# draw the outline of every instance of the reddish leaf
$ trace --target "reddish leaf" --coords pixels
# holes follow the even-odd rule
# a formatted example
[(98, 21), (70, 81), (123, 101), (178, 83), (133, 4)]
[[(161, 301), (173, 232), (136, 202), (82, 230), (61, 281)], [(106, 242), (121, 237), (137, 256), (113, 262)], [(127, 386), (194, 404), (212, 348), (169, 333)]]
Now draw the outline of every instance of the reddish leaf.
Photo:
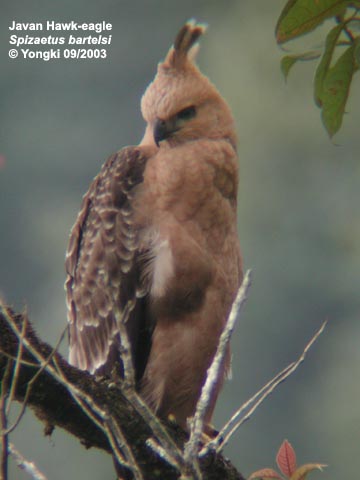
[(270, 468), (266, 468), (257, 471), (251, 474), (248, 480), (263, 479), (270, 479), (283, 480), (281, 476), (274, 470)]
[(327, 466), (328, 465), (313, 463), (315, 464), (307, 464), (303, 465), (296, 470), (291, 477), (290, 480), (305, 480), (307, 476), (307, 474), (316, 469), (318, 469), (322, 471), (323, 468)]
[(290, 443), (285, 439), (280, 447), (276, 457), (276, 461), (280, 470), (286, 477), (290, 478), (296, 469), (296, 455), (294, 450)]

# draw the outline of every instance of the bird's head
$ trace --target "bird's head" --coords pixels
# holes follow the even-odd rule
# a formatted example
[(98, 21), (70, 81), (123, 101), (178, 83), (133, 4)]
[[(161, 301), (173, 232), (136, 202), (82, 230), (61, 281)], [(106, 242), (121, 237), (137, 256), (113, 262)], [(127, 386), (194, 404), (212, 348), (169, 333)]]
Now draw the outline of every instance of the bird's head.
[(198, 50), (198, 40), (207, 27), (192, 20), (184, 25), (178, 34), (164, 61), (158, 65), (158, 70), (154, 80), (148, 87), (142, 98), (141, 105), (142, 113), (147, 125), (142, 144), (155, 144), (159, 146), (161, 141), (170, 146), (178, 145), (184, 142), (202, 138), (222, 138), (227, 139), (236, 147), (236, 138), (233, 118), (229, 107), (210, 80), (201, 73), (195, 63), (195, 57)]

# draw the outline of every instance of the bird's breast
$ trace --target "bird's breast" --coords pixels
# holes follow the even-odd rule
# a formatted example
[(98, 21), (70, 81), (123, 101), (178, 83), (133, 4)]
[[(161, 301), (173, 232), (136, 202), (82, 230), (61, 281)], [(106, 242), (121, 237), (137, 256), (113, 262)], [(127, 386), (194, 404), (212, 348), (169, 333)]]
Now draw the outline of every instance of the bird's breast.
[(236, 206), (237, 187), (238, 181), (237, 160), (236, 153), (227, 141), (199, 140), (189, 142), (174, 148), (160, 149), (148, 162), (144, 174), (144, 180), (139, 202), (144, 215), (148, 218), (158, 218), (164, 215), (171, 214), (180, 222), (195, 222), (205, 230), (209, 230), (214, 226), (230, 222), (228, 216), (234, 217)]
[(236, 155), (228, 142), (195, 141), (179, 147), (161, 150), (148, 161), (144, 174), (144, 181), (139, 190), (136, 201), (137, 220), (149, 233), (143, 237), (150, 239), (152, 253), (148, 273), (151, 278), (151, 297), (157, 310), (165, 311), (170, 308), (174, 311), (194, 310), (201, 307), (207, 289), (215, 275), (219, 275), (219, 264), (224, 264), (220, 268), (225, 271), (233, 264), (238, 264), (238, 248), (236, 232), (236, 212), (233, 201), (236, 197), (237, 183)]

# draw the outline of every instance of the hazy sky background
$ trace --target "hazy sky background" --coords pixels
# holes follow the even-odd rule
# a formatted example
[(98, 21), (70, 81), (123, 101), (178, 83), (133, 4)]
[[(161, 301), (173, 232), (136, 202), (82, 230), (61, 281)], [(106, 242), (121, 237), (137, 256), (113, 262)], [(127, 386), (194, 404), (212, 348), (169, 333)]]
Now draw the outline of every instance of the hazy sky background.
[[(246, 477), (256, 469), (275, 466), (274, 455), (285, 437), (297, 450), (299, 463), (318, 462), (330, 465), (324, 474), (314, 473), (312, 477), (333, 480), (356, 477), (360, 439), (359, 388), (360, 182), (360, 100), (359, 77), (355, 77), (342, 131), (330, 142), (312, 98), (313, 63), (297, 65), (285, 85), (278, 66), (282, 53), (274, 40), (274, 26), (285, 0), (202, 1), (78, 0), (55, 2), (48, 0), (1, 0), (0, 57), (0, 153), (3, 157), (0, 172), (0, 215), (1, 295), (18, 309), (27, 306), (31, 319), (42, 337), (54, 345), (66, 323), (64, 291), (64, 258), (69, 232), (78, 212), (82, 196), (108, 155), (124, 146), (140, 141), (144, 128), (139, 105), (142, 94), (183, 23), (192, 16), (211, 25), (201, 42), (199, 64), (232, 106), (238, 126), (240, 166), (239, 229), (245, 267), (253, 269), (253, 284), (249, 299), (233, 338), (233, 378), (226, 386), (217, 406), (215, 424), (219, 428), (236, 408), (297, 355), (326, 318), (329, 326), (299, 371), (275, 392), (233, 439), (226, 453)], [(20, 22), (109, 21), (114, 26), (107, 60), (9, 60), (9, 26), (13, 20)], [(94, 450), (85, 451), (77, 441), (57, 428), (51, 438), (44, 438), (41, 426), (29, 412), (11, 437), (17, 448), (46, 474), (49, 480), (114, 478), (111, 457)], [(12, 465), (11, 480), (28, 478)], [(320, 41), (316, 36), (306, 41), (311, 45)]]

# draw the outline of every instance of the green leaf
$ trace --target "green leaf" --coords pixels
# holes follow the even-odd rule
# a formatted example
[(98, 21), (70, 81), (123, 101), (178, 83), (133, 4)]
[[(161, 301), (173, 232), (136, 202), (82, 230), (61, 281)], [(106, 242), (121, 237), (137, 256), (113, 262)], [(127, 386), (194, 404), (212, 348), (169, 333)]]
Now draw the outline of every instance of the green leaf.
[(338, 39), (345, 24), (341, 24), (331, 29), (326, 38), (325, 47), (324, 53), (318, 66), (315, 74), (314, 85), (314, 96), (315, 102), (318, 106), (322, 106), (322, 98), (323, 85), (325, 77), (328, 72), (336, 45)]
[(280, 44), (311, 31), (321, 24), (325, 19), (339, 15), (343, 15), (346, 8), (351, 2), (343, 0), (289, 0), (282, 11), (278, 20), (275, 31), (277, 42)]
[(286, 81), (289, 74), (290, 70), (295, 63), (299, 61), (307, 61), (315, 59), (320, 57), (320, 54), (316, 52), (307, 52), (300, 54), (296, 54), (284, 56), (281, 60), (281, 69)]
[(354, 56), (356, 65), (356, 69), (359, 69), (360, 67), (360, 37), (357, 37), (355, 40), (355, 49)]
[(355, 44), (352, 44), (339, 58), (333, 67), (329, 69), (325, 77), (321, 96), (322, 104), (322, 119), (329, 136), (332, 137), (338, 131), (341, 126), (352, 79), (353, 75), (356, 70), (355, 53)]
[(313, 463), (315, 464), (307, 464), (303, 465), (296, 470), (290, 478), (290, 480), (305, 480), (308, 474), (309, 473), (314, 470), (317, 469), (321, 471), (322, 471), (323, 468), (327, 466), (328, 465)]

